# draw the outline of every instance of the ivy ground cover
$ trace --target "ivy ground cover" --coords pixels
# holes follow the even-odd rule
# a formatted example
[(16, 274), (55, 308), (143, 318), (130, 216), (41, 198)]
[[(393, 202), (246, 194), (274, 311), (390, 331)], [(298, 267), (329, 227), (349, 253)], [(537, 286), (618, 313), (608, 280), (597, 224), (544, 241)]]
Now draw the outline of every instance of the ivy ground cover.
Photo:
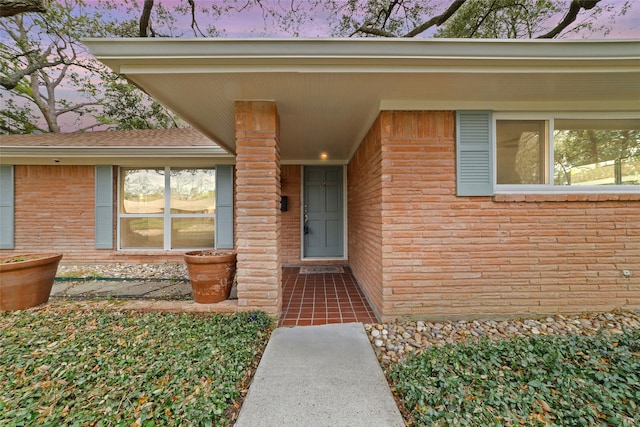
[(521, 337), (495, 342), (485, 340), (430, 348), (420, 355), (412, 357), (390, 367), (387, 373), (405, 407), (410, 423), (418, 426), (640, 426), (640, 329), (629, 329), (623, 335), (569, 336), (541, 336)]
[(267, 342), (272, 325), (271, 319), (262, 313), (205, 316), (190, 314), (128, 313), (109, 311), (42, 310), (0, 313), (0, 426), (50, 425), (107, 426), (226, 425), (240, 398)]

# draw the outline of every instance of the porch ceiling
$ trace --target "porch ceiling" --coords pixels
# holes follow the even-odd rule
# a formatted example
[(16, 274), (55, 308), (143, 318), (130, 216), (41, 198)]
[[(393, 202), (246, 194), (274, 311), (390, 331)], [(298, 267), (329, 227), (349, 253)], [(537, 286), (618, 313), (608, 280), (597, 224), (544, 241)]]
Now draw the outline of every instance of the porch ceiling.
[(275, 40), (265, 39), (171, 39), (90, 39), (85, 42), (97, 58), (132, 81), (232, 153), (235, 147), (234, 102), (238, 100), (272, 100), (277, 103), (281, 125), (281, 159), (287, 163), (310, 163), (320, 160), (320, 153), (327, 153), (329, 162), (343, 163), (348, 161), (380, 111), (390, 109), (420, 109), (424, 110), (487, 109), (503, 111), (605, 111), (640, 112), (640, 40), (516, 40), (298, 39)]

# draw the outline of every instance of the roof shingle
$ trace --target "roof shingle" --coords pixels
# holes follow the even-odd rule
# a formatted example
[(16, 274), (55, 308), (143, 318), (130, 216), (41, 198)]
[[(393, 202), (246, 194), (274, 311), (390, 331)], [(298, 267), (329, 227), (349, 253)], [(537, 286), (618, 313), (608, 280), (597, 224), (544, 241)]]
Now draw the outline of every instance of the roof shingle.
[(219, 147), (217, 144), (193, 128), (175, 128), (171, 129), (160, 129), (113, 131), (80, 132), (52, 134), (0, 135), (0, 146), (5, 147), (80, 147), (86, 148), (95, 147), (107, 147), (111, 148), (120, 147), (203, 147)]

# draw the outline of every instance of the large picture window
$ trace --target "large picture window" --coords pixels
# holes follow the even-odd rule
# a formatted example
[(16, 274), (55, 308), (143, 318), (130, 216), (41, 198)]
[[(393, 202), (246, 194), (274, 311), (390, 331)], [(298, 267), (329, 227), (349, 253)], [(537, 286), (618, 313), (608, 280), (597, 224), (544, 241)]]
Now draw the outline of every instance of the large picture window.
[(215, 169), (194, 169), (162, 167), (164, 168), (120, 168), (119, 227), (119, 249), (156, 249), (161, 250), (211, 248), (215, 246), (215, 190)]
[(596, 190), (602, 186), (618, 186), (622, 189), (640, 185), (640, 118), (576, 118), (560, 116), (530, 119), (523, 119), (519, 117), (503, 117), (496, 115), (495, 127), (496, 179), (497, 189), (523, 188), (528, 185), (531, 190), (547, 188), (585, 190), (592, 189)]

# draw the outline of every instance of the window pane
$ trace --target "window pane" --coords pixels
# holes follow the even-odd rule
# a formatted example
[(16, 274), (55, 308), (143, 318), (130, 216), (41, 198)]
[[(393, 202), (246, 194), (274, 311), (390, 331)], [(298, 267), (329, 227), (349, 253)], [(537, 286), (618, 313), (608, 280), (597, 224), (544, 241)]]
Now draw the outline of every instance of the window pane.
[(557, 119), (554, 126), (554, 185), (640, 185), (640, 119), (585, 120)]
[(164, 190), (165, 186), (164, 169), (122, 169), (121, 186), (121, 200), (120, 213), (142, 213), (147, 214), (164, 212)]
[(172, 169), (170, 181), (171, 191), (171, 213), (186, 214), (215, 213), (215, 169)]
[(126, 249), (143, 248), (164, 249), (164, 220), (161, 218), (121, 218), (121, 228), (120, 232), (121, 238), (120, 247)]
[(187, 248), (213, 248), (215, 245), (215, 222), (214, 218), (172, 218), (171, 222), (172, 226), (172, 249)]
[(542, 120), (497, 120), (496, 128), (497, 184), (545, 184), (545, 172), (546, 122)]

